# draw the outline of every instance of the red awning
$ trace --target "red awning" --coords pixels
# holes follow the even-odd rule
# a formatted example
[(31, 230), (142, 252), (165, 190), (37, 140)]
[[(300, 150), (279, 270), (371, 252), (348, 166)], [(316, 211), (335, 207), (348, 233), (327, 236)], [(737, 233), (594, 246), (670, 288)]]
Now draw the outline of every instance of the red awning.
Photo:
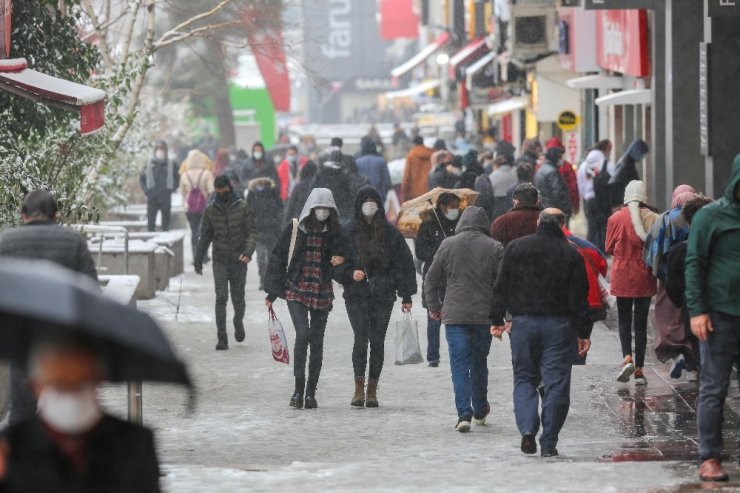
[(450, 41), (450, 34), (447, 32), (443, 32), (431, 43), (410, 59), (399, 66), (391, 70), (391, 74), (393, 78), (397, 78), (409, 72), (419, 65)]
[(481, 56), (490, 51), (486, 44), (486, 38), (483, 37), (472, 41), (450, 58), (448, 69), (449, 69), (449, 76), (454, 80), (462, 80), (458, 77), (457, 68), (462, 64), (471, 63)]
[(0, 67), (0, 89), (4, 89), (24, 97), (70, 110), (79, 111), (81, 115), (81, 134), (86, 135), (100, 129), (104, 123), (104, 102), (107, 94), (101, 90), (44, 74), (27, 68), (26, 60), (22, 59), (1, 60)]

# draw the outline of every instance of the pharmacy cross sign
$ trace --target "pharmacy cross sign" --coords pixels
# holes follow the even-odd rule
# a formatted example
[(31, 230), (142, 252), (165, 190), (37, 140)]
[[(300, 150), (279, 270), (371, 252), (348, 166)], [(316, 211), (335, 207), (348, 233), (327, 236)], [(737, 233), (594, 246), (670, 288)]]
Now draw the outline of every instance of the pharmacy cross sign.
[(51, 76), (29, 69), (25, 58), (16, 58), (10, 59), (12, 0), (0, 0), (0, 90), (7, 91), (22, 97), (28, 98), (40, 103), (80, 113), (80, 133), (85, 136), (101, 129), (105, 122), (104, 116), (106, 93), (101, 90)]

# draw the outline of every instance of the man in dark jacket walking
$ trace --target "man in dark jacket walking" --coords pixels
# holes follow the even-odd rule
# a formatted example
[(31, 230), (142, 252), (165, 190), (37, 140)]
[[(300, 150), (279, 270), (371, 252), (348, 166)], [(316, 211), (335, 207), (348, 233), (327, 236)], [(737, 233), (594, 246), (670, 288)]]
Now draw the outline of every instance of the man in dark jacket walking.
[(162, 231), (169, 231), (171, 214), (171, 194), (179, 188), (179, 182), (180, 178), (176, 164), (168, 158), (168, 151), (167, 144), (163, 141), (156, 142), (153, 156), (144, 168), (140, 175), (140, 185), (147, 198), (147, 209), (148, 231), (155, 231), (157, 213), (161, 211)]
[(280, 196), (280, 190), (272, 179), (265, 177), (252, 180), (248, 183), (248, 192), (246, 202), (255, 219), (255, 223), (257, 231), (256, 249), (259, 279), (259, 291), (263, 290), (265, 274), (268, 264), (268, 258), (280, 234), (280, 230), (283, 213), (283, 203)]
[(556, 208), (564, 212), (567, 218), (571, 216), (572, 209), (568, 187), (559, 169), (562, 164), (563, 149), (559, 147), (553, 147), (547, 150), (545, 161), (542, 165), (536, 172), (534, 178), (534, 184), (540, 195), (540, 201), (543, 208)]
[[(423, 262), (422, 276), (425, 277), (443, 240), (454, 235), (459, 220), (460, 210), (460, 200), (458, 196), (452, 193), (442, 193), (438, 198), (432, 217), (423, 221), (420, 226), (415, 243), (415, 250), (416, 258)], [(437, 367), (439, 363), (440, 335), (441, 321), (433, 319), (428, 313), (427, 318), (427, 360), (430, 367)], [(428, 308), (424, 294), (422, 288), (422, 307)], [(444, 300), (444, 287), (441, 288), (440, 298)]]
[(723, 407), (730, 382), (732, 367), (740, 354), (740, 183), (740, 154), (733, 162), (731, 178), (723, 197), (719, 200), (700, 209), (692, 219), (685, 267), (686, 297), (692, 332), (700, 341), (701, 360), (700, 385), (697, 408), (698, 433), (699, 437), (700, 473), (702, 481), (726, 481), (728, 477), (721, 464)]
[[(445, 323), (446, 332), (458, 420), (455, 429), (460, 432), (469, 432), (472, 419), (477, 424), (483, 424), (491, 409), (487, 399), (488, 372), (487, 361), (491, 343), (493, 288), (500, 271), (503, 247), (489, 236), (487, 215), (481, 207), (471, 206), (464, 211), (456, 228), (456, 235), (443, 241), (427, 274), (424, 291), (431, 317)], [(440, 291), (446, 282), (444, 302), (440, 296)]]
[(197, 252), (194, 261), (194, 269), (197, 274), (202, 275), (203, 260), (211, 243), (213, 243), (212, 257), (216, 296), (215, 310), (218, 340), (216, 350), (228, 350), (228, 342), (226, 328), (226, 306), (230, 290), (234, 312), (235, 339), (238, 343), (245, 339), (243, 321), (245, 310), (245, 289), (247, 268), (255, 249), (257, 234), (254, 218), (247, 202), (235, 193), (227, 176), (221, 175), (214, 180), (215, 198), (207, 205), (203, 216)]
[(570, 403), (570, 383), (574, 341), (577, 335), (579, 356), (585, 356), (590, 346), (591, 323), (588, 317), (588, 281), (582, 257), (567, 241), (562, 230), (566, 219), (561, 210), (546, 209), (541, 213), (536, 233), (513, 241), (505, 250), (501, 271), (495, 283), (493, 317), (495, 327), (491, 334), (500, 339), (504, 330), (504, 317), (507, 312), (513, 316), (510, 326), (512, 360), (514, 375), (514, 409), (517, 426), (522, 436), (521, 451), (527, 454), (536, 453), (537, 447), (535, 439), (540, 427), (538, 384), (544, 382), (544, 397), (542, 403), (542, 434), (540, 438), (541, 453), (544, 458), (559, 455), (556, 448), (559, 433), (566, 420)]
[(369, 185), (373, 186), (378, 192), (384, 202), (391, 185), (390, 176), (386, 160), (377, 153), (376, 144), (370, 137), (363, 137), (361, 144), (361, 156), (356, 159), (356, 164), (360, 173), (368, 179)]
[(495, 220), (491, 226), (491, 236), (495, 239), (501, 242), (504, 247), (514, 240), (521, 237), (534, 233), (537, 228), (537, 223), (541, 209), (538, 204), (539, 196), (537, 189), (530, 183), (523, 183), (514, 190), (513, 199), (514, 206), (512, 210)]
[[(97, 280), (97, 271), (84, 237), (77, 232), (57, 224), (58, 207), (56, 199), (50, 192), (43, 190), (35, 190), (28, 193), (22, 206), (21, 213), (24, 226), (6, 231), (0, 237), (0, 256), (50, 261), (74, 271), (82, 273)], [(10, 408), (9, 412), (11, 425), (33, 415), (36, 410), (36, 400), (29, 387), (25, 369), (14, 364), (10, 365)]]

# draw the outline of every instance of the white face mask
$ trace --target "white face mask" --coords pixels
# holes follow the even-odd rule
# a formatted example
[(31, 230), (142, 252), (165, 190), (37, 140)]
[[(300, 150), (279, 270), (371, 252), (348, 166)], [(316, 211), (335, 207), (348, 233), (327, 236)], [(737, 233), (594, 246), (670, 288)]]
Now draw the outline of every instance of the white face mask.
[(377, 213), (378, 209), (378, 204), (373, 201), (369, 201), (371, 202), (366, 202), (362, 204), (362, 214), (367, 217), (371, 217), (375, 215)]
[(62, 392), (52, 386), (47, 386), (41, 391), (38, 401), (38, 408), (39, 416), (51, 427), (57, 431), (70, 434), (77, 434), (89, 431), (98, 423), (102, 416), (97, 400), (95, 386), (89, 385), (79, 390), (71, 392)]
[(253, 154), (254, 159), (261, 160), (263, 156), (263, 153), (259, 151), (255, 151)]
[(163, 160), (166, 158), (166, 154), (165, 152), (161, 150), (157, 150), (155, 153), (155, 158), (159, 160)]
[(446, 213), (445, 212), (445, 216), (448, 220), (453, 221), (457, 220), (460, 214), (460, 210), (458, 209), (448, 209)]
[(326, 208), (315, 208), (314, 210), (314, 214), (316, 218), (319, 222), (323, 222), (327, 220), (329, 218), (330, 214), (330, 210)]

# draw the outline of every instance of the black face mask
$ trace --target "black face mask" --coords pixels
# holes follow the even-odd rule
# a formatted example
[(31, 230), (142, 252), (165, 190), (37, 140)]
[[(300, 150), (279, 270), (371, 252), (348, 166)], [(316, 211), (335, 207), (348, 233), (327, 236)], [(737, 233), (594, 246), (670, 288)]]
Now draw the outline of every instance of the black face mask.
[(219, 193), (216, 194), (218, 199), (223, 202), (227, 202), (232, 193), (231, 189), (227, 192)]

